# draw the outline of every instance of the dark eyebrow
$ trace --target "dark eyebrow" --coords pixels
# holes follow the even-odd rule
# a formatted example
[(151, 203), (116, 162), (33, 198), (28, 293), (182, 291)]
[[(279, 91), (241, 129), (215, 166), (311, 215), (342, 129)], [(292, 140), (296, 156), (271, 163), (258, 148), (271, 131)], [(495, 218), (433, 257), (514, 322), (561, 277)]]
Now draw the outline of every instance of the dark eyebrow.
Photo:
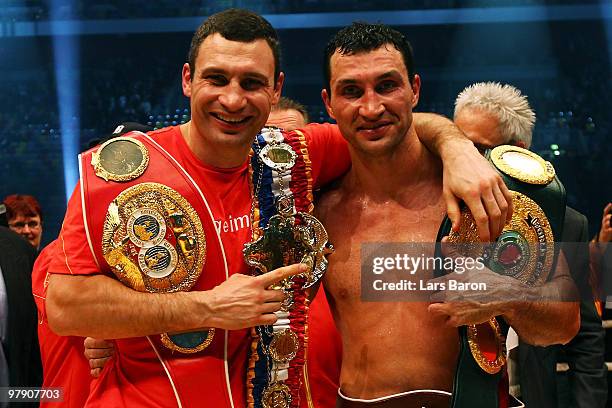
[(340, 86), (348, 85), (352, 85), (357, 83), (357, 81), (353, 79), (343, 79), (339, 81), (338, 81), (337, 85)]
[(401, 75), (399, 71), (395, 70), (391, 70), (382, 74), (377, 77), (377, 80), (380, 80), (390, 78), (401, 79)]
[[(390, 70), (380, 75), (375, 79), (377, 80), (381, 80), (389, 78), (401, 79), (401, 75), (399, 71), (395, 70)], [(357, 80), (349, 78), (345, 79), (343, 79), (337, 82), (338, 86), (351, 85), (356, 84), (359, 82)]]
[(213, 74), (220, 74), (225, 75), (228, 73), (224, 70), (219, 68), (215, 68), (213, 67), (211, 68), (206, 68), (200, 71), (200, 74), (202, 77), (206, 75)]

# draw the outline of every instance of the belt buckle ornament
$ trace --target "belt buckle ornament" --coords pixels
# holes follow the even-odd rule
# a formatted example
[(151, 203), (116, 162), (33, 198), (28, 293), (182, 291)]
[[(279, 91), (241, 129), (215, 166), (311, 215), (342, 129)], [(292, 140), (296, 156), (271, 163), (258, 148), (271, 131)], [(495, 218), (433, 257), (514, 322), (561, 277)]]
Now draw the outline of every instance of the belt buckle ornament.
[[(506, 362), (506, 344), (505, 337), (501, 332), (499, 324), (494, 317), (487, 322), (476, 325), (468, 325), (467, 329), (468, 333), (468, 343), (472, 354), (479, 367), (489, 374), (495, 374), (499, 372)], [(486, 344), (486, 349), (495, 351), (495, 356), (489, 356), (483, 350), (483, 344)], [(494, 336), (491, 338), (484, 338), (488, 330)]]
[[(464, 244), (465, 251), (464, 255), (473, 258), (482, 257), (489, 268), (497, 273), (512, 277), (529, 286), (538, 286), (547, 281), (552, 271), (554, 256), (553, 246), (554, 240), (552, 229), (545, 213), (537, 203), (527, 196), (519, 192), (511, 190), (514, 210), (511, 220), (505, 225), (501, 234), (493, 245), (483, 248), (479, 241), (477, 228), (473, 216), (467, 209), (462, 211), (459, 232), (450, 232), (448, 242)], [(486, 372), (492, 374), (499, 372), (506, 360), (504, 351), (505, 341), (496, 319), (492, 318), (489, 322), (478, 325), (469, 325), (467, 329), (468, 340), (472, 354), (480, 367)], [(482, 349), (480, 342), (486, 338), (484, 330), (492, 330), (497, 342), (497, 356), (493, 359), (487, 358)]]
[[(102, 241), (102, 253), (111, 270), (123, 284), (141, 292), (164, 293), (189, 290), (197, 281), (201, 273), (206, 257), (206, 241), (203, 227), (197, 213), (188, 201), (176, 191), (169, 187), (158, 183), (141, 183), (128, 188), (119, 194), (109, 206), (104, 223)], [(204, 349), (212, 340), (214, 329), (202, 332), (184, 333), (176, 335), (162, 335), (162, 342), (171, 349), (183, 352), (195, 352)]]
[(142, 142), (136, 139), (128, 137), (118, 137), (107, 141), (100, 146), (92, 155), (91, 163), (97, 176), (107, 181), (111, 180), (121, 182), (130, 181), (142, 175), (148, 166), (149, 156), (147, 149)]
[(265, 389), (262, 396), (262, 402), (263, 408), (289, 408), (291, 404), (292, 398), (290, 388), (286, 385), (280, 382), (274, 382)]
[(504, 145), (493, 148), (490, 154), (491, 162), (501, 171), (509, 176), (529, 184), (545, 185), (551, 182), (555, 176), (555, 170), (551, 163), (543, 159), (538, 155), (528, 150), (515, 146), (507, 145)]
[(269, 143), (260, 151), (259, 156), (263, 163), (272, 168), (281, 172), (291, 169), (295, 164), (297, 158), (297, 154), (293, 150), (288, 144), (275, 142), (276, 143)]
[[(304, 274), (305, 281), (303, 285), (304, 289), (310, 287), (319, 281), (327, 268), (328, 263), (326, 256), (333, 252), (333, 247), (328, 241), (328, 235), (322, 223), (315, 217), (307, 213), (295, 211), (293, 196), (283, 196), (276, 203), (278, 214), (272, 216), (260, 237), (256, 241), (245, 244), (243, 251), (244, 257), (247, 264), (265, 273), (281, 267), (300, 262), (310, 266)], [(288, 290), (291, 286), (291, 277), (280, 283), (282, 287)]]
[(273, 334), (273, 338), (268, 347), (268, 351), (273, 360), (279, 363), (286, 363), (292, 360), (297, 355), (299, 348), (299, 340), (297, 335), (290, 329), (283, 329)]

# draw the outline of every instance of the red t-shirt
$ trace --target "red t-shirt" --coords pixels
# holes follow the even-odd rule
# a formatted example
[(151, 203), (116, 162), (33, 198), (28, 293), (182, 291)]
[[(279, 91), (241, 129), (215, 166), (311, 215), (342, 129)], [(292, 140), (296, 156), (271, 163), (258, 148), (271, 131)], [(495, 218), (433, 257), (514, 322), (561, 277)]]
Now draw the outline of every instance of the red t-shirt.
[[(84, 355), (83, 337), (71, 336), (59, 336), (52, 332), (47, 322), (44, 308), (49, 264), (57, 254), (57, 239), (42, 250), (34, 265), (32, 273), (32, 288), (39, 314), (38, 337), (40, 346), (43, 369), (43, 387), (62, 387), (63, 397), (62, 406), (70, 408), (82, 408), (89, 394), (89, 387), (91, 380), (89, 364)], [(47, 402), (41, 402), (40, 407), (55, 407), (57, 403)]]
[(339, 382), (342, 357), (342, 344), (340, 335), (335, 325), (326, 296), (323, 285), (320, 285), (318, 292), (310, 305), (308, 319), (308, 352), (307, 361), (308, 383), (304, 382), (306, 386), (301, 388), (300, 408), (311, 408), (306, 394), (308, 386), (313, 406), (317, 408), (334, 408), (336, 404), (337, 392), (339, 388)]
[[(251, 240), (251, 229), (248, 223), (231, 222), (237, 218), (250, 217), (251, 200), (249, 184), (248, 161), (236, 168), (220, 169), (203, 164), (195, 157), (187, 145), (178, 127), (170, 127), (153, 132), (149, 135), (173, 156), (185, 169), (199, 186), (206, 186), (206, 197), (214, 218), (216, 227), (220, 233), (230, 273), (249, 273), (242, 254), (243, 244)], [(118, 341), (114, 364), (107, 364), (99, 380), (94, 383), (88, 405), (102, 405), (107, 401), (112, 402), (114, 406), (128, 404), (126, 393), (143, 395), (142, 403), (158, 406), (175, 406), (175, 399), (169, 385), (165, 393), (168, 397), (167, 401), (145, 397), (153, 384), (142, 378), (149, 364), (160, 364), (153, 360), (149, 363), (130, 361), (130, 355), (122, 355), (122, 348)], [(89, 275), (101, 273), (90, 250), (84, 226), (79, 185), (69, 201), (63, 226), (58, 239), (58, 254), (49, 267), (50, 273)], [(350, 165), (348, 150), (336, 126), (328, 124), (313, 124), (303, 129), (309, 148), (309, 154), (312, 165), (311, 172), (315, 188), (324, 184), (342, 175)], [(247, 353), (250, 342), (247, 330), (231, 332), (228, 349), (229, 375), (232, 388), (235, 407), (244, 406)], [(128, 353), (138, 348), (126, 348)], [(206, 402), (203, 393), (202, 404)], [(122, 356), (126, 362), (121, 362)]]

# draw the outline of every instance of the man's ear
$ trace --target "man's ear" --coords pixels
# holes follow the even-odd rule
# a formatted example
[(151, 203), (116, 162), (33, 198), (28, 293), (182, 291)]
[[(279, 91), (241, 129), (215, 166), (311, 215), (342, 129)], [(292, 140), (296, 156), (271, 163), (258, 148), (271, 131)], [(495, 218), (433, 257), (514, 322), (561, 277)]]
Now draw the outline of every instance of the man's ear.
[(189, 98), (191, 97), (191, 88), (192, 78), (190, 70), (190, 67), (188, 63), (184, 63), (182, 70), (182, 88), (184, 96), (185, 96)]
[(413, 93), (412, 105), (412, 109), (416, 107), (418, 103), (420, 95), (420, 91), (421, 83), (420, 76), (417, 74), (415, 74), (411, 85)]
[(526, 145), (524, 141), (516, 141), (512, 144), (518, 147), (525, 148), (526, 150)]
[(272, 98), (271, 104), (274, 105), (278, 103), (281, 96), (282, 91), (282, 87), (284, 83), (284, 72), (279, 72), (279, 76), (274, 85), (273, 97)]
[(329, 116), (335, 120), (336, 119), (334, 115), (333, 110), (330, 104), (331, 100), (331, 95), (329, 95), (327, 89), (323, 88), (321, 92), (321, 96), (325, 106), (327, 112)]

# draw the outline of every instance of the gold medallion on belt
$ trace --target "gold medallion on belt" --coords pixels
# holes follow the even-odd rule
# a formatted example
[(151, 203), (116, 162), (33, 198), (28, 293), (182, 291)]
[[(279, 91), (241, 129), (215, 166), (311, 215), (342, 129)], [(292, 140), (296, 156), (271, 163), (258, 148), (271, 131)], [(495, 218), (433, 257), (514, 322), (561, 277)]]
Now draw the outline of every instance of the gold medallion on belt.
[(262, 397), (262, 402), (263, 408), (289, 408), (291, 404), (292, 399), (291, 392), (290, 388), (282, 382), (274, 382), (264, 390)]
[(92, 155), (91, 163), (97, 176), (107, 181), (111, 180), (121, 182), (130, 181), (142, 175), (147, 167), (149, 160), (148, 151), (142, 142), (136, 139), (128, 137), (116, 137), (102, 144)]
[(490, 157), (494, 165), (501, 171), (509, 176), (529, 184), (545, 185), (551, 182), (555, 176), (555, 170), (551, 163), (543, 159), (538, 155), (528, 150), (517, 146), (507, 145), (502, 145), (491, 150)]

